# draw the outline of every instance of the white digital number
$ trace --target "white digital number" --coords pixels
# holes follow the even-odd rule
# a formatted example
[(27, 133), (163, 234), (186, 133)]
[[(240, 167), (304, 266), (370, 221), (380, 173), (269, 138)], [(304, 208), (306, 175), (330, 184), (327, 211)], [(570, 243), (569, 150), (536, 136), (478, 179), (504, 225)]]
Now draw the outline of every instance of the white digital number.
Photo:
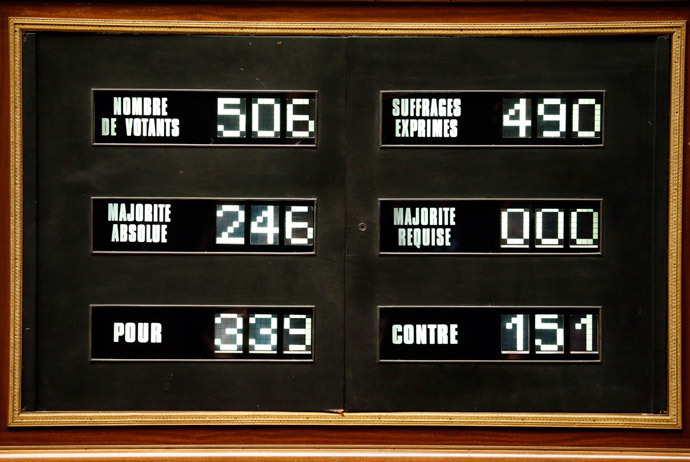
[(564, 225), (565, 217), (564, 210), (560, 209), (536, 209), (536, 229), (535, 238), (536, 240), (535, 247), (548, 248), (562, 248), (564, 245)]
[[(585, 339), (584, 346), (584, 352), (595, 352), (594, 343), (594, 317), (592, 314), (588, 314), (582, 317), (581, 317), (579, 321), (575, 322), (574, 327), (577, 330), (584, 330)], [(578, 350), (571, 349), (571, 351), (578, 352)]]
[(250, 244), (257, 245), (274, 245), (278, 244), (279, 236), (279, 214), (277, 206), (268, 205), (266, 206), (251, 206), (251, 210), (252, 216), (250, 228)]
[(245, 241), (244, 233), (245, 213), (243, 205), (228, 204), (224, 205), (217, 205), (216, 210), (216, 244), (244, 245)]
[[(313, 207), (305, 206), (288, 206), (285, 213), (285, 243), (288, 245), (312, 245), (314, 237), (314, 227), (309, 224), (313, 222)], [(299, 218), (307, 221), (299, 221)]]
[[(537, 110), (536, 125), (537, 138), (546, 139), (571, 137), (575, 139), (594, 138), (602, 138), (602, 100), (594, 97), (587, 97), (577, 98), (573, 96), (570, 104), (567, 97), (553, 97), (539, 98), (535, 97), (515, 98), (503, 98), (502, 122), (503, 138), (531, 138), (531, 104), (536, 104)], [(567, 126), (570, 117), (572, 127)]]
[(280, 100), (277, 98), (252, 98), (252, 136), (256, 138), (280, 138)]
[[(296, 114), (295, 110), (301, 107), (305, 107), (307, 112), (310, 112), (310, 99), (304, 98), (288, 98), (286, 115), (287, 127), (287, 138), (313, 138), (315, 135), (315, 120), (311, 119), (310, 114)], [(302, 129), (296, 129), (294, 125), (299, 125)]]
[(535, 341), (536, 353), (562, 353), (564, 350), (564, 339), (563, 316), (556, 314), (537, 314), (535, 317)]
[(529, 320), (528, 315), (522, 314), (514, 315), (501, 315), (501, 353), (506, 354), (512, 353), (523, 354), (529, 353)]
[(277, 347), (278, 319), (276, 315), (268, 314), (251, 314), (249, 318), (249, 353), (277, 353)]
[(218, 137), (225, 138), (246, 137), (246, 102), (244, 98), (218, 98), (217, 117), (217, 127)]
[[(538, 118), (537, 125), (539, 138), (561, 138), (565, 137), (566, 131), (566, 105), (563, 98), (545, 98), (538, 101)], [(557, 122), (557, 128), (553, 126), (553, 122)]]
[[(531, 102), (526, 98), (520, 98), (518, 99), (503, 99), (503, 137), (508, 138), (531, 138)], [(511, 127), (517, 127), (517, 130), (509, 128)]]
[(243, 319), (239, 314), (233, 313), (219, 313), (215, 315), (215, 326), (214, 349), (215, 353), (232, 352), (241, 352), (243, 349)]
[[(597, 248), (599, 243), (599, 213), (593, 209), (575, 209), (570, 212), (571, 218), (570, 229), (571, 227), (570, 238), (570, 247), (589, 248)], [(591, 220), (591, 229), (585, 225), (579, 225), (584, 220)]]
[(292, 353), (303, 354), (311, 353), (312, 337), (312, 317), (304, 314), (292, 314), (284, 317), (283, 336), (283, 351)]
[[(601, 104), (597, 103), (595, 99), (587, 98), (580, 98), (577, 103), (573, 105), (572, 124), (573, 136), (577, 138), (596, 138), (601, 136)], [(581, 113), (580, 109), (586, 106), (592, 106), (593, 117), (592, 118), (592, 125), (591, 130), (581, 129), (580, 125)]]
[(529, 209), (523, 208), (510, 208), (501, 210), (501, 248), (525, 248), (529, 246), (530, 216)]

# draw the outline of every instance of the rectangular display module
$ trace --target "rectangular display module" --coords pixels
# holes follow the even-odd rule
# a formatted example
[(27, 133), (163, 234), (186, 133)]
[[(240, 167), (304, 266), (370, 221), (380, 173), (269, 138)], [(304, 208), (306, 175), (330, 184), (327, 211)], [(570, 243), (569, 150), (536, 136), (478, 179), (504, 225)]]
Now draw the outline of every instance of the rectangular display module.
[(414, 91), (410, 92), (382, 91), (381, 96), (381, 143), (382, 147), (409, 146), (598, 146), (603, 146), (604, 91)]
[(545, 199), (526, 200), (522, 199), (441, 199), (433, 200), (381, 199), (379, 203), (380, 209), (380, 254), (525, 254), (529, 255), (548, 254), (601, 254), (601, 200)]
[(316, 146), (316, 91), (271, 91), (149, 90), (93, 89), (93, 144), (131, 144), (222, 146)]
[(91, 309), (91, 360), (312, 360), (313, 307), (293, 306), (264, 306), (258, 307), (210, 306), (93, 305)]
[(315, 250), (315, 199), (252, 199), (140, 198), (92, 198), (92, 248), (94, 253), (212, 253), (313, 254)]
[(503, 361), (598, 361), (602, 359), (599, 345), (600, 331), (600, 307), (450, 307), (414, 306), (410, 307), (379, 307), (379, 361), (413, 361), (417, 362), (454, 361), (482, 361), (486, 362)]

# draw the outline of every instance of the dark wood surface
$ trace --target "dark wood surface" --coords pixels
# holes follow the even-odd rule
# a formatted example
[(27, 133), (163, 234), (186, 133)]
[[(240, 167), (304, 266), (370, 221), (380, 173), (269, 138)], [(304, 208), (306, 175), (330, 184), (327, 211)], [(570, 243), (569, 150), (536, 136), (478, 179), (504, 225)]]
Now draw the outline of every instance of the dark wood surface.
[(39, 452), (32, 448), (20, 451), (16, 449), (0, 449), (0, 460), (20, 454), (26, 462), (84, 461), (105, 460), (109, 462), (133, 462), (145, 458), (146, 462), (170, 462), (182, 460), (186, 462), (211, 462), (249, 460), (257, 462), (292, 462), (303, 461), (336, 462), (346, 460), (350, 462), (384, 462), (404, 460), (408, 462), (438, 462), (452, 460), (461, 460), (465, 462), (532, 462), (536, 460), (544, 462), (566, 462), (574, 460), (586, 460), (590, 462), (666, 462), (690, 462), (690, 452), (664, 449), (658, 450), (609, 450), (605, 449), (589, 450), (521, 448), (439, 447), (412, 446), (398, 447), (347, 447), (339, 446), (317, 447), (286, 447), (278, 449), (263, 446), (253, 447), (241, 447), (229, 446), (224, 448), (203, 449), (184, 447), (163, 450), (156, 448), (138, 449), (136, 453), (128, 452), (122, 448), (92, 448), (87, 451), (76, 448), (55, 447)]
[[(492, 23), (545, 22), (584, 22), (646, 20), (689, 20), (690, 2), (572, 3), (561, 2), (530, 4), (468, 3), (458, 4), (357, 2), (353, 3), (324, 2), (320, 3), (265, 2), (257, 3), (188, 2), (175, 4), (91, 2), (87, 3), (0, 1), (0, 51), (2, 55), (0, 78), (0, 241), (0, 292), (2, 302), (0, 312), (0, 378), (0, 446), (69, 445), (141, 445), (296, 444), (323, 445), (327, 444), (386, 445), (464, 445), (671, 448), (690, 448), (690, 378), (690, 368), (686, 359), (683, 376), (684, 388), (685, 430), (671, 431), (498, 428), (400, 427), (185, 427), (8, 429), (6, 425), (8, 390), (9, 267), (8, 263), (9, 221), (9, 145), (8, 16), (39, 17), (196, 20), (299, 21), (358, 22), (362, 21)], [(690, 229), (687, 210), (688, 171), (685, 167), (686, 210), (683, 221), (685, 229)], [(684, 334), (683, 356), (690, 359), (687, 340), (690, 330), (686, 322)], [(684, 257), (690, 250), (689, 233), (684, 234)], [(690, 274), (690, 259), (684, 258), (684, 274)], [(686, 109), (685, 144), (690, 139)], [(683, 300), (688, 301), (688, 284), (683, 285)]]

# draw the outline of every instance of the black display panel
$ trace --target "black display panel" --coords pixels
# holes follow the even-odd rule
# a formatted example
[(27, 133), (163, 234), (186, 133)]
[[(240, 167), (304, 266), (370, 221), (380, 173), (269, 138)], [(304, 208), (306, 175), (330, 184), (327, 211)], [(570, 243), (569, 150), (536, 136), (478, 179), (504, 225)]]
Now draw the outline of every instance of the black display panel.
[(315, 247), (315, 200), (283, 199), (249, 199), (139, 198), (92, 198), (93, 234), (93, 252), (162, 253), (292, 253), (313, 254)]
[[(347, 231), (346, 390), (345, 409), (364, 412), (639, 412), (659, 414), (668, 410), (667, 354), (669, 163), (669, 43), (666, 37), (480, 37), (472, 38), (356, 37), (347, 42), (352, 71), (348, 83), (348, 126)], [(599, 353), (591, 359), (554, 359), (557, 354), (536, 353), (535, 334), (529, 337), (532, 358), (517, 360), (501, 355), (501, 313), (480, 321), (496, 307), (600, 307)], [(386, 140), (385, 133), (394, 133), (393, 120), (386, 121), (389, 96), (413, 98), (461, 98), (458, 145), (442, 138)], [(564, 137), (546, 137), (544, 131), (560, 131), (560, 102), (539, 119), (539, 99), (581, 97), (601, 100), (601, 131), (581, 145), (572, 145), (572, 101), (566, 100)], [(412, 326), (438, 324), (458, 324), (459, 349), (404, 343), (405, 324)], [(505, 108), (509, 121), (520, 122), (520, 109), (509, 115), (522, 98), (530, 102), (530, 138), (519, 142), (520, 125), (501, 126)], [(551, 322), (570, 330), (568, 312), (526, 311), (523, 326), (536, 326), (536, 315), (564, 315)], [(403, 344), (392, 344), (392, 325), (381, 331), (386, 316), (402, 327)], [(583, 247), (571, 246), (571, 210), (590, 209), (578, 214), (575, 232)], [(435, 311), (436, 307), (479, 307), (468, 314)], [(474, 98), (494, 97), (481, 118)], [(471, 123), (492, 120), (491, 131)], [(462, 346), (462, 341), (483, 333), (486, 337)], [(502, 100), (515, 90), (515, 100), (505, 107)], [(502, 236), (502, 210), (507, 214), (506, 236)], [(505, 329), (507, 346), (517, 329)], [(408, 307), (387, 315), (383, 307)], [(431, 209), (436, 207), (437, 223), (431, 225)], [(470, 323), (469, 333), (454, 316)], [(563, 336), (564, 358), (571, 354)]]
[(529, 92), (507, 91), (418, 91), (412, 92), (382, 91), (381, 96), (381, 146), (580, 146), (602, 146), (604, 138), (604, 91), (549, 91)]
[[(35, 250), (34, 265), (26, 263), (27, 292), (33, 292), (35, 303), (25, 305), (25, 319), (36, 339), (25, 356), (22, 407), (30, 411), (319, 411), (342, 408), (343, 332), (332, 327), (342, 324), (344, 308), (343, 219), (345, 139), (343, 112), (316, 110), (322, 100), (337, 108), (346, 107), (344, 38), (48, 33), (26, 35), (25, 75), (32, 75), (35, 83), (25, 86), (35, 104), (23, 124), (36, 139), (24, 149), (26, 185), (33, 184), (35, 199), (25, 201), (24, 219), (35, 224), (36, 235), (23, 241)], [(288, 361), (268, 359), (271, 353), (216, 359), (215, 354), (196, 350), (193, 330), (185, 343), (155, 355), (123, 340), (115, 346), (135, 348), (139, 353), (120, 351), (118, 360), (93, 360), (91, 306), (133, 307), (148, 304), (156, 314), (139, 322), (161, 323), (163, 343), (174, 326), (192, 327), (195, 322), (186, 311), (177, 311), (160, 321), (161, 307), (170, 305), (283, 309), (314, 307), (312, 360), (299, 353)], [(116, 124), (116, 134), (126, 133), (125, 115), (111, 116), (115, 97), (167, 97), (167, 114), (151, 118), (179, 118), (180, 137), (99, 141), (95, 137), (94, 99), (108, 94), (103, 117), (123, 117)], [(281, 137), (255, 142), (249, 98), (279, 98), (282, 112), (291, 96), (309, 99), (309, 104), (293, 108), (297, 116), (313, 109), (314, 133), (306, 138), (287, 139), (287, 112), (280, 114)], [(247, 97), (247, 139), (217, 136), (219, 98)], [(259, 225), (263, 232), (251, 232), (252, 207), (261, 207), (258, 217), (274, 208)], [(186, 127), (204, 128), (193, 132), (197, 146), (180, 144)], [(218, 205), (244, 206), (245, 222), (237, 224), (239, 210), (226, 210), (218, 217)], [(286, 214), (291, 206), (308, 207), (307, 212), (294, 212), (293, 225), (288, 232)], [(113, 242), (113, 226), (121, 240), (120, 226), (126, 225), (127, 242)], [(139, 224), (143, 226), (142, 242), (129, 242), (130, 225), (135, 225), (134, 238), (139, 241)], [(118, 204), (117, 220), (109, 221), (108, 204)], [(229, 130), (234, 114), (220, 114)], [(249, 341), (249, 318), (245, 318), (244, 340)], [(114, 327), (111, 323), (104, 338), (112, 340)], [(93, 352), (100, 358), (118, 358), (113, 354)], [(128, 335), (128, 318), (118, 319)], [(166, 243), (158, 241), (166, 225)], [(307, 120), (292, 127), (302, 131)], [(226, 243), (216, 243), (218, 230)]]
[[(26, 260), (26, 344), (22, 406), (29, 411), (118, 411), (179, 410), (398, 412), (546, 412), (661, 414), (668, 411), (667, 267), (669, 251), (669, 44), (666, 36), (584, 37), (234, 37), (43, 33), (26, 37), (25, 63), (28, 93), (25, 136), (26, 198), (24, 205)], [(267, 89), (300, 88), (318, 91), (318, 144), (307, 150), (300, 145), (254, 145), (255, 149), (215, 149), (218, 144), (104, 143), (94, 142), (94, 88), (161, 88), (160, 69), (166, 69), (166, 87), (239, 89), (248, 98)], [(169, 311), (176, 321), (148, 317), (91, 322), (91, 307), (111, 307), (118, 315), (143, 304), (153, 311), (171, 306), (269, 308), (313, 307), (313, 359), (279, 363), (242, 356), (221, 362), (208, 353), (215, 344), (215, 329), (203, 355), (191, 347), (149, 358), (132, 353), (99, 352), (92, 359), (92, 332), (120, 348), (139, 343), (138, 323), (148, 323), (148, 337), (166, 338), (169, 323), (193, 327), (184, 311)], [(493, 93), (510, 100), (493, 109), (502, 138), (525, 139), (523, 144), (430, 146), (382, 145), (382, 95), (393, 89), (403, 95)], [(487, 337), (459, 351), (443, 352), (405, 341), (423, 325), (439, 339), (439, 324), (458, 326), (458, 342), (468, 335), (438, 307), (466, 307), (472, 330)], [(217, 340), (234, 354), (248, 356), (249, 329), (239, 342), (239, 319), (246, 328), (252, 312), (229, 311)], [(287, 231), (286, 206), (313, 207), (313, 242), (309, 243), (310, 222)], [(575, 104), (593, 113), (579, 120), (577, 130), (593, 132), (591, 144), (571, 145)], [(587, 350), (587, 338), (565, 332), (577, 325), (596, 327), (596, 352)], [(239, 131), (240, 109), (228, 101), (222, 131)], [(436, 227), (444, 230), (431, 246), (431, 208), (436, 208)], [(378, 318), (383, 309), (392, 323), (382, 334)], [(308, 242), (303, 246), (285, 242), (292, 231)], [(218, 134), (218, 100), (209, 125)], [(583, 348), (591, 358), (576, 360), (573, 348)], [(581, 94), (595, 103), (567, 100)], [(150, 102), (162, 116), (164, 102)], [(409, 313), (394, 312), (394, 307), (412, 307)], [(556, 352), (537, 352), (537, 347), (554, 347)], [(601, 126), (595, 126), (599, 97)], [(459, 128), (468, 106), (463, 99)], [(266, 228), (253, 234), (252, 223)], [(537, 329), (556, 336), (538, 337)]]
[(91, 306), (91, 360), (252, 360), (256, 361), (309, 360), (313, 359), (313, 308), (289, 306), (236, 307), (208, 306)]
[(206, 146), (221, 145), (246, 146), (256, 145), (297, 146), (314, 146), (316, 141), (316, 91), (253, 91), (149, 90), (93, 89), (93, 144), (133, 144), (200, 145)]
[(438, 253), (457, 254), (524, 254), (528, 255), (551, 254), (601, 254), (601, 200), (540, 199), (530, 200), (509, 199), (491, 200), (472, 199), (410, 200), (382, 199), (380, 203), (380, 253), (434, 254)]
[(584, 307), (454, 307), (407, 306), (403, 307), (379, 307), (379, 361), (452, 362), (459, 361), (482, 362), (507, 361), (597, 361), (602, 358), (599, 346), (600, 330), (599, 324), (600, 308)]

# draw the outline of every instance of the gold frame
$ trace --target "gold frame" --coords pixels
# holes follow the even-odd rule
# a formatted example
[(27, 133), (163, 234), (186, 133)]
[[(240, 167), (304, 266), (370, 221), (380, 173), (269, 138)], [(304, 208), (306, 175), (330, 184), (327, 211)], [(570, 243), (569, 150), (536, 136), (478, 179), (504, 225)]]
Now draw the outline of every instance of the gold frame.
[[(681, 21), (581, 23), (473, 24), (339, 23), (205, 22), (29, 18), (9, 18), (10, 72), (10, 318), (9, 425), (13, 427), (115, 425), (386, 425), (520, 426), (673, 429), (681, 428), (681, 258), (683, 129), (686, 22)], [(668, 414), (598, 413), (398, 412), (388, 413), (298, 412), (220, 412), (140, 411), (124, 412), (102, 411), (71, 411), (25, 412), (21, 410), (22, 300), (22, 191), (22, 33), (34, 31), (169, 34), (352, 35), (487, 36), (526, 36), (667, 34), (671, 36), (669, 216), (668, 257)]]

